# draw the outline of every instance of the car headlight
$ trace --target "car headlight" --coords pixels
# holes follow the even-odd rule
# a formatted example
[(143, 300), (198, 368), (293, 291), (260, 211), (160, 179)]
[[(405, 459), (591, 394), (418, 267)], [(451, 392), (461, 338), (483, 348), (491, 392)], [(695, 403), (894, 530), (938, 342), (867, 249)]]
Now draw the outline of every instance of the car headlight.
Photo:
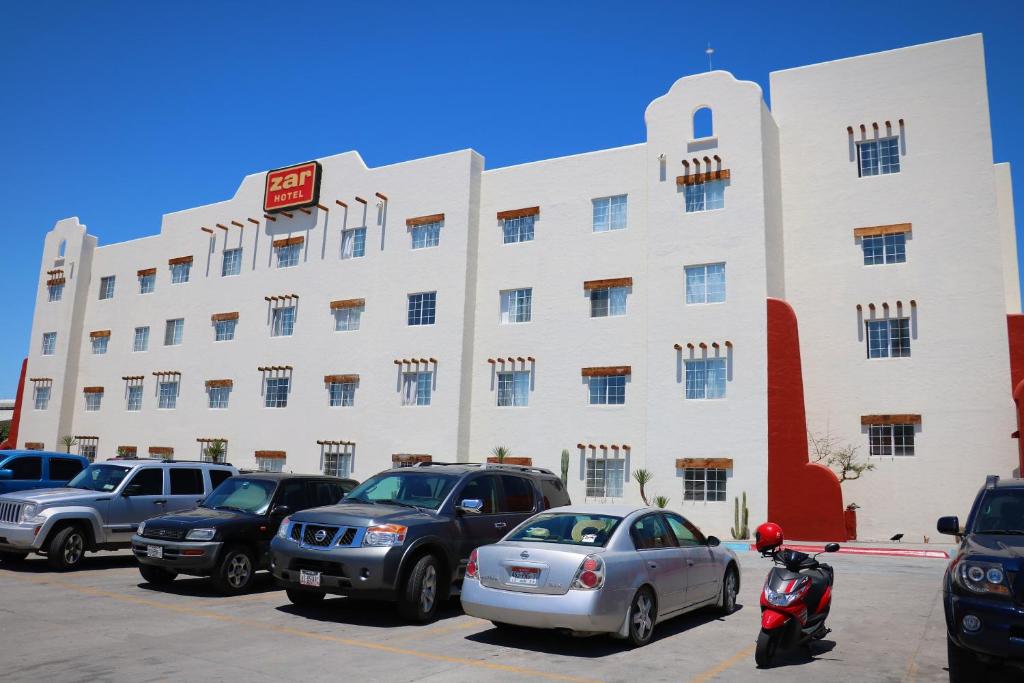
[(955, 582), (961, 587), (975, 594), (991, 594), (1009, 596), (1010, 592), (1002, 566), (997, 563), (972, 561), (964, 561), (957, 566), (954, 575)]
[(21, 522), (26, 523), (39, 523), (45, 520), (39, 513), (42, 511), (42, 505), (36, 504), (27, 504), (22, 508), (21, 517)]
[(186, 535), (186, 540), (201, 541), (209, 541), (213, 539), (216, 533), (216, 530), (212, 528), (195, 528), (188, 531)]
[(136, 530), (136, 534), (140, 536), (144, 535), (145, 525), (145, 521), (143, 521), (143, 522), (139, 524)]
[(405, 541), (407, 530), (407, 526), (389, 524), (368, 527), (362, 541), (363, 546), (381, 547), (396, 546), (402, 545)]
[(290, 516), (287, 516), (282, 519), (277, 532), (278, 537), (286, 540), (290, 538), (288, 532), (290, 525), (291, 521)]

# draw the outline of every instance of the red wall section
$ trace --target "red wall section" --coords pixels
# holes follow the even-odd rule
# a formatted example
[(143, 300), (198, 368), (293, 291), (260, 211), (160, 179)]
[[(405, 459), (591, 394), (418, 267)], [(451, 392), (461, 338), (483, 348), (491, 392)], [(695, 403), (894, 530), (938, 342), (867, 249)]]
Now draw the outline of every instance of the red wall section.
[[(1018, 436), (1024, 426), (1024, 314), (1008, 314), (1007, 318), (1011, 379), (1011, 388), (1013, 399), (1016, 405)], [(1024, 439), (1018, 439), (1019, 476), (1024, 476)]]
[(785, 301), (769, 298), (767, 304), (768, 457), (768, 518), (782, 527), (787, 538), (804, 540), (847, 541), (842, 494), (837, 476), (827, 467), (809, 462), (808, 444), (797, 319), (793, 308)]
[(15, 405), (13, 412), (8, 438), (2, 443), (0, 443), (0, 450), (5, 449), (13, 449), (17, 448), (17, 442), (24, 397), (24, 390), (26, 378), (27, 366), (27, 357), (22, 363)]

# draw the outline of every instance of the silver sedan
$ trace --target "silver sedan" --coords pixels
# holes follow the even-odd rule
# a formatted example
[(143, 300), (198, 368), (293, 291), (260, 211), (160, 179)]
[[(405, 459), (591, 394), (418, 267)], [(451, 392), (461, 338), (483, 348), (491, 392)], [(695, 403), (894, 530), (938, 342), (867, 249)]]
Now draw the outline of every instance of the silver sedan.
[(715, 606), (726, 614), (734, 611), (740, 576), (736, 556), (713, 536), (705, 537), (696, 526), (677, 513), (653, 508), (621, 505), (578, 505), (551, 509), (533, 516), (497, 543), (476, 549), (470, 557), (460, 599), (466, 614), (492, 621), (497, 627), (520, 626), (561, 630), (574, 633), (608, 633), (642, 647), (651, 640), (655, 624), (701, 607)]

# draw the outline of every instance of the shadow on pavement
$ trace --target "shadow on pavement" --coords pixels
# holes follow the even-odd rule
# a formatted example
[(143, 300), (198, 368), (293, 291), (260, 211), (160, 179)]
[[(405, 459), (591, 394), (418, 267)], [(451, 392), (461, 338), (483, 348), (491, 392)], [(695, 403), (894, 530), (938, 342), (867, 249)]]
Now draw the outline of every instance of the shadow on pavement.
[(211, 580), (205, 577), (179, 576), (170, 584), (158, 586), (144, 582), (138, 583), (138, 588), (154, 592), (191, 597), (221, 599), (278, 591), (282, 591), (282, 599), (284, 599), (283, 589), (276, 585), (271, 574), (267, 572), (259, 572), (254, 576), (252, 586), (248, 591), (237, 595), (226, 595), (219, 592), (214, 586)]
[(20, 561), (0, 563), (0, 570), (22, 573), (52, 573), (56, 575), (72, 575), (77, 572), (121, 568), (127, 568), (136, 566), (136, 560), (132, 554), (113, 554), (93, 555), (87, 554), (82, 559), (80, 566), (76, 569), (68, 572), (60, 572), (50, 568), (45, 557), (34, 555)]
[[(388, 628), (413, 625), (399, 614), (395, 604), (383, 601), (369, 601), (346, 597), (329, 597), (321, 603), (313, 606), (299, 606), (289, 603), (283, 598), (286, 603), (275, 608), (281, 612), (324, 622), (376, 628)], [(456, 597), (444, 603), (439, 604), (435, 620), (423, 626), (429, 626), (464, 614), (460, 603)]]

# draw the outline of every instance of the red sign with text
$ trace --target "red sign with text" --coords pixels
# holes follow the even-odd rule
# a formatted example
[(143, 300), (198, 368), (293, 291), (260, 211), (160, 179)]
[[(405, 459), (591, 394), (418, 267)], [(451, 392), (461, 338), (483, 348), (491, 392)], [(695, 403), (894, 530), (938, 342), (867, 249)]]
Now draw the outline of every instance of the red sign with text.
[(284, 168), (268, 171), (266, 178), (264, 212), (271, 213), (314, 205), (319, 201), (321, 167), (319, 163), (314, 161)]

